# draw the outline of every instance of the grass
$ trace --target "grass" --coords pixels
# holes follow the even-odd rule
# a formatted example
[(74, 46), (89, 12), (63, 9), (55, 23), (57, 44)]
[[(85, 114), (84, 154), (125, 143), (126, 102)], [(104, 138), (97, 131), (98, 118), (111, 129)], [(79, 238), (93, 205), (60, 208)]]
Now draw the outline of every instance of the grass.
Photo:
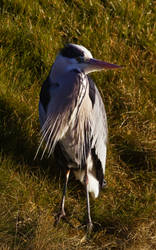
[[(0, 249), (6, 250), (11, 249), (103, 249), (131, 249), (147, 250), (156, 248), (156, 226), (155, 222), (156, 214), (155, 210), (156, 166), (156, 144), (155, 130), (156, 110), (155, 106), (156, 100), (154, 53), (155, 55), (155, 1), (145, 0), (108, 1), (92, 0), (85, 1), (79, 0), (70, 1), (66, 0), (42, 1), (0, 0), (0, 35), (0, 152)], [(39, 141), (38, 105), (40, 88), (49, 71), (51, 66), (60, 47), (69, 42), (82, 44), (89, 49), (95, 57), (125, 66), (121, 71), (107, 71), (93, 74), (92, 77), (97, 84), (103, 96), (108, 118), (109, 132), (109, 143), (107, 160), (106, 177), (108, 186), (95, 201), (91, 199), (91, 208), (92, 218), (95, 223), (94, 231), (87, 241), (82, 240), (85, 232), (83, 228), (77, 228), (86, 222), (86, 212), (85, 193), (80, 184), (71, 178), (69, 185), (66, 203), (66, 209), (69, 223), (62, 221), (58, 227), (54, 227), (54, 218), (58, 210), (62, 190), (63, 174), (57, 167), (53, 159), (33, 160)]]

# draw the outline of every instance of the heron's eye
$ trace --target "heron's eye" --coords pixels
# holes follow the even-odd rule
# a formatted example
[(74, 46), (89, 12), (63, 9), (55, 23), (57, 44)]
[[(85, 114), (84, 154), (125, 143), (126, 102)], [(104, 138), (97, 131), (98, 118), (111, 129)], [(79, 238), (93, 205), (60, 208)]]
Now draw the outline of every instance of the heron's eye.
[(80, 56), (75, 59), (79, 62), (77, 63), (83, 63), (84, 61), (84, 57)]

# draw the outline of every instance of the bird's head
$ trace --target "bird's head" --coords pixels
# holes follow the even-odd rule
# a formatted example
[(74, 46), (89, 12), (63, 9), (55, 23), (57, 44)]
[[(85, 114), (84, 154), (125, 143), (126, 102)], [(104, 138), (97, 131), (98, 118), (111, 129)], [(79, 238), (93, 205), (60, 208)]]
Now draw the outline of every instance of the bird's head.
[(71, 44), (67, 44), (60, 52), (56, 59), (55, 63), (57, 67), (57, 68), (61, 69), (60, 68), (64, 69), (64, 71), (69, 71), (75, 69), (85, 73), (86, 74), (96, 71), (99, 71), (105, 69), (114, 69), (122, 67), (115, 64), (108, 63), (97, 59), (94, 59), (91, 53), (91, 52), (81, 45)]

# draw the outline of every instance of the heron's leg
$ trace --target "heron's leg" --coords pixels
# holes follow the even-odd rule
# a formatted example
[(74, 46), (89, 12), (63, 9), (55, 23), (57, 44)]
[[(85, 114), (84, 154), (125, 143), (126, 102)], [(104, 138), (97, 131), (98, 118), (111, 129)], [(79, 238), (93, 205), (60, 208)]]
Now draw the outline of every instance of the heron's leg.
[(91, 218), (90, 209), (90, 202), (89, 197), (88, 184), (88, 180), (89, 182), (88, 177), (88, 170), (86, 165), (85, 176), (85, 180), (86, 194), (87, 206), (88, 220), (88, 224), (87, 225), (89, 234), (91, 231), (93, 226)]
[(65, 185), (64, 186), (62, 199), (61, 204), (61, 211), (58, 217), (57, 223), (59, 223), (60, 219), (65, 216), (64, 203), (65, 205), (65, 198), (67, 187), (68, 182), (70, 173), (70, 169), (67, 169), (66, 174)]

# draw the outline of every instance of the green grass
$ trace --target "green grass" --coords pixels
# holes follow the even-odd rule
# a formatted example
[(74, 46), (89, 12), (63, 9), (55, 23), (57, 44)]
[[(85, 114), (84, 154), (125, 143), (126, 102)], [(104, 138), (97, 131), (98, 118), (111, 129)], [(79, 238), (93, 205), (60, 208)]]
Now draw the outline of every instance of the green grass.
[[(145, 0), (132, 0), (110, 1), (90, 0), (86, 1), (78, 0), (46, 0), (27, 1), (15, 0), (0, 0), (0, 7), (0, 137), (0, 249), (79, 249), (130, 249), (148, 250), (156, 248), (156, 226), (155, 222), (156, 214), (155, 208), (156, 202), (155, 192), (156, 184), (156, 139), (155, 135), (156, 107), (156, 83), (154, 59), (156, 38), (155, 34), (155, 1)], [(61, 195), (63, 180), (63, 172), (57, 166), (53, 159), (33, 160), (39, 141), (38, 105), (40, 88), (49, 71), (57, 53), (62, 46), (69, 42), (85, 45), (95, 57), (101, 59), (124, 66), (123, 70), (95, 73), (91, 76), (95, 81), (103, 96), (108, 118), (109, 134), (109, 142), (106, 173), (106, 178), (108, 186), (95, 201), (91, 199), (91, 208), (92, 218), (95, 223), (94, 230), (89, 240), (82, 241), (85, 232), (84, 228), (78, 228), (86, 222), (86, 210), (85, 193), (83, 187), (71, 177), (69, 184), (66, 205), (67, 216), (69, 223), (62, 221), (58, 226), (54, 226), (55, 216), (58, 211)]]

